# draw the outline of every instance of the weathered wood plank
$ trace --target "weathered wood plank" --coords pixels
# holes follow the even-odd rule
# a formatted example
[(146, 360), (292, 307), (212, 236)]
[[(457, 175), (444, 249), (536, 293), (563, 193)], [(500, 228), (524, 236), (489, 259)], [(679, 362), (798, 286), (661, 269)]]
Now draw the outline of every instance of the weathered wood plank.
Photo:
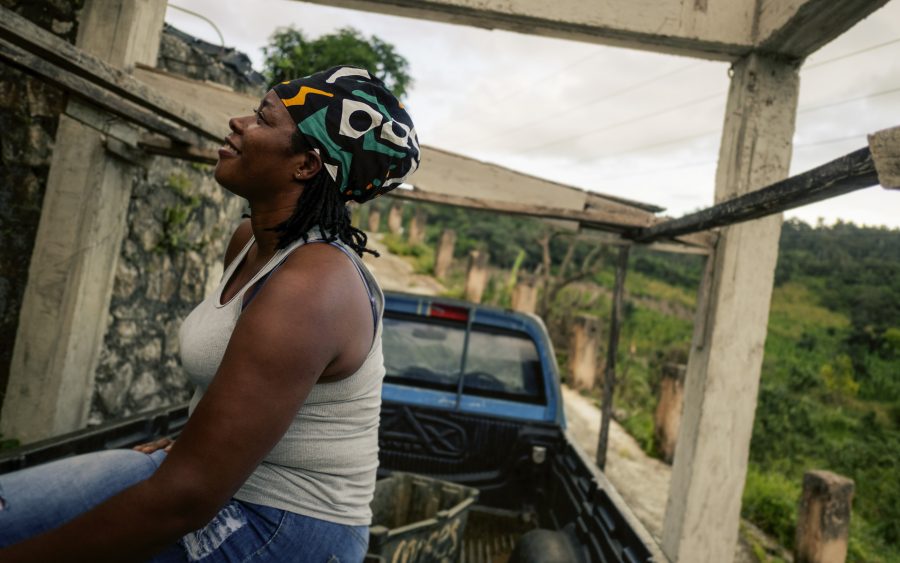
[(653, 216), (648, 214), (644, 217), (638, 217), (600, 210), (584, 211), (485, 199), (418, 190), (396, 189), (387, 195), (400, 199), (454, 206), (549, 219), (576, 221), (586, 226), (619, 230), (630, 227), (643, 227), (652, 223)]
[(87, 102), (144, 127), (149, 130), (186, 144), (199, 144), (199, 138), (196, 134), (175, 125), (146, 110), (140, 108), (124, 100), (118, 95), (109, 90), (58, 66), (3, 39), (0, 39), (0, 59), (24, 71), (38, 76)]
[[(221, 140), (227, 130), (222, 124), (209, 123), (202, 114), (172, 100), (163, 94), (142, 84), (125, 72), (111, 65), (39, 27), (7, 8), (0, 7), (0, 38), (30, 54), (33, 60), (42, 60), (45, 68), (51, 67), (72, 77), (81, 79), (81, 84), (92, 84), (96, 93), (98, 87), (157, 114), (201, 135), (217, 141)], [(67, 82), (74, 83), (73, 78), (66, 78)], [(52, 76), (43, 76), (51, 81)], [(80, 93), (75, 88), (74, 93)], [(108, 93), (105, 98), (110, 98)]]
[(869, 148), (863, 148), (806, 172), (783, 180), (761, 189), (726, 201), (703, 210), (640, 230), (629, 235), (638, 242), (648, 242), (706, 230), (716, 227), (740, 223), (875, 185), (879, 182)]
[(883, 188), (900, 189), (900, 126), (880, 131), (868, 136), (868, 142), (875, 168), (877, 172), (879, 182)]

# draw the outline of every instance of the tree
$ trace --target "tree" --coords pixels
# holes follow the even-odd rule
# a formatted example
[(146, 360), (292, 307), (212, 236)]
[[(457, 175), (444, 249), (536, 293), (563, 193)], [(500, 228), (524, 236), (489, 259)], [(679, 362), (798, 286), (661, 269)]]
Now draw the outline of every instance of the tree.
[(271, 37), (269, 45), (263, 48), (264, 60), (264, 74), (271, 84), (309, 75), (339, 65), (348, 65), (366, 68), (379, 77), (396, 96), (403, 97), (412, 83), (407, 59), (395, 51), (394, 46), (373, 35), (367, 38), (354, 28), (349, 27), (309, 40), (298, 28), (279, 28)]

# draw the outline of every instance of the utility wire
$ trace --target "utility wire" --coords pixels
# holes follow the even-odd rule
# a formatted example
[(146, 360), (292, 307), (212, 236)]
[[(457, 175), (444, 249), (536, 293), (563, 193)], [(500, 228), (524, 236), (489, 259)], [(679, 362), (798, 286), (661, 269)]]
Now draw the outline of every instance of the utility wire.
[[(544, 82), (568, 70), (573, 67), (606, 52), (602, 48), (585, 55), (565, 66), (550, 72), (542, 77), (535, 80), (529, 81), (529, 84), (537, 82)], [(499, 103), (526, 93), (530, 94), (533, 93), (531, 88), (526, 87), (514, 89), (509, 93), (499, 98), (489, 100), (492, 105)], [(435, 136), (437, 136), (444, 127), (451, 123), (458, 124), (460, 120), (454, 121), (450, 118), (445, 120), (435, 128)], [(475, 87), (468, 92), (472, 94), (482, 89), (479, 87)], [(467, 95), (463, 99), (468, 99), (472, 97)]]
[[(620, 122), (611, 124), (572, 136), (552, 141), (518, 151), (521, 154), (544, 148), (593, 134), (667, 113), (709, 100), (727, 93), (726, 91), (716, 94), (689, 100), (683, 103)], [(686, 70), (701, 63), (694, 63), (630, 86), (606, 96), (576, 107), (557, 112), (543, 118), (473, 141), (488, 140), (541, 123), (565, 113), (611, 98), (656, 81), (672, 74)], [(829, 59), (808, 66), (807, 69), (816, 68), (891, 45), (900, 43), (900, 37)], [(813, 111), (871, 97), (889, 94), (898, 90), (898, 88), (848, 100), (843, 100), (819, 106), (801, 109), (798, 113)], [(674, 142), (665, 141), (630, 149), (622, 152), (634, 152)], [(707, 132), (682, 138), (679, 140), (687, 140), (713, 133)], [(609, 158), (623, 153), (614, 153), (600, 158)]]
[(603, 95), (597, 98), (592, 99), (576, 106), (571, 106), (538, 119), (473, 140), (473, 142), (480, 142), (489, 140), (541, 124), (554, 118), (622, 95), (656, 82), (662, 79), (681, 72), (688, 70), (697, 66), (702, 63), (695, 62), (630, 85), (626, 87)]
[(219, 36), (221, 49), (225, 49), (225, 42), (224, 37), (217, 25), (209, 18), (199, 13), (173, 4), (170, 1), (167, 6), (176, 10), (194, 16), (203, 20), (209, 24)]
[(517, 151), (520, 154), (528, 153), (537, 150), (584, 137), (641, 121), (654, 117), (699, 104), (722, 96), (721, 92), (693, 99), (649, 113), (640, 115), (624, 120), (604, 125), (600, 127), (571, 136), (554, 140), (524, 149)]
[(894, 88), (856, 97), (827, 103), (814, 106), (806, 107), (798, 109), (798, 113), (805, 113), (813, 111), (816, 111), (849, 103), (886, 95), (900, 91), (900, 87), (896, 87)]
[(834, 57), (833, 58), (818, 62), (803, 67), (803, 70), (807, 70), (816, 68), (838, 61), (864, 53), (876, 50), (893, 44), (900, 43), (900, 37), (878, 44), (874, 45), (855, 51)]

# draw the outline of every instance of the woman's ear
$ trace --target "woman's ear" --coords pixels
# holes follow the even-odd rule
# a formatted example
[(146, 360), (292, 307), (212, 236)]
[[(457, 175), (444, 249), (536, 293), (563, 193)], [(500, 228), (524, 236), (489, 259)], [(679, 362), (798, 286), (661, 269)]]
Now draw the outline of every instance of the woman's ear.
[(310, 150), (300, 154), (297, 159), (293, 173), (293, 180), (305, 182), (314, 177), (321, 169), (323, 164), (320, 156), (318, 152), (314, 150)]

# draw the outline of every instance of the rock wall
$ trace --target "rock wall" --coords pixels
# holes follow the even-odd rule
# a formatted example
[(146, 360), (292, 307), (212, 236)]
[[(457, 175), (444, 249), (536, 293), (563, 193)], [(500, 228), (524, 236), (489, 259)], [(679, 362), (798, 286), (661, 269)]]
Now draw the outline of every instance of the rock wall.
[[(158, 157), (134, 185), (129, 211), (128, 232), (123, 244), (110, 307), (110, 322), (97, 370), (90, 419), (91, 424), (189, 400), (192, 389), (181, 368), (178, 355), (178, 332), (182, 319), (219, 283), (223, 270), (222, 258), (229, 238), (240, 219), (245, 202), (223, 190), (212, 178), (212, 167)], [(163, 33), (157, 67), (195, 79), (214, 81), (246, 93), (262, 95), (266, 86), (263, 77), (251, 69), (249, 59), (241, 53), (200, 41), (167, 25)]]
[[(0, 181), (0, 405), (5, 392), (21, 306), (53, 149), (59, 115), (65, 107), (66, 97), (63, 92), (0, 62)], [(25, 17), (34, 23), (74, 43), (77, 35), (78, 15), (84, 0), (35, 2), (26, 0), (0, 0), (0, 5)]]
[[(109, 324), (98, 366), (90, 419), (91, 424), (186, 400), (191, 392), (179, 364), (177, 335), (181, 320), (218, 282), (222, 273), (222, 256), (229, 237), (240, 217), (244, 202), (221, 189), (213, 180), (211, 167), (156, 156), (146, 169), (136, 167), (129, 210), (127, 235), (123, 241), (110, 309)], [(60, 114), (65, 108), (66, 94), (10, 67), (0, 64), (0, 202), (0, 393), (5, 390), (23, 296)], [(200, 41), (166, 25), (161, 44), (157, 67), (192, 78), (217, 82), (246, 93), (262, 95), (266, 83), (242, 53)], [(74, 43), (77, 35), (78, 16), (85, 0), (0, 0), (0, 4)]]

